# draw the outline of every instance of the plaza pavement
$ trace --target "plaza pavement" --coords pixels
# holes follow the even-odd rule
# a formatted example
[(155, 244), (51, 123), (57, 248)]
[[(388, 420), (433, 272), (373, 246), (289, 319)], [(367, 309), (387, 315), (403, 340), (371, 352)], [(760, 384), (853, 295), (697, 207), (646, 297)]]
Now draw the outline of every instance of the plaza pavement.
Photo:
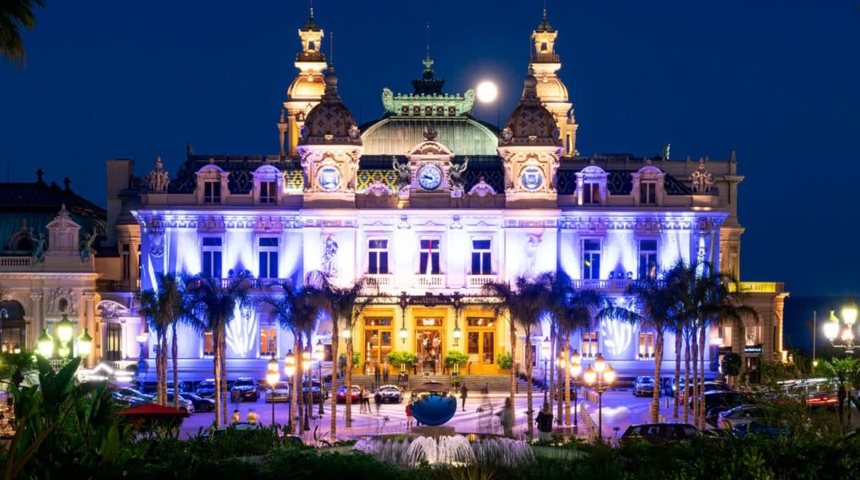
[[(407, 429), (404, 403), (398, 404), (382, 404), (377, 415), (375, 405), (371, 404), (372, 413), (360, 413), (358, 404), (352, 405), (353, 424), (350, 429), (345, 426), (345, 404), (339, 404), (337, 415), (337, 439), (343, 440), (372, 435), (404, 433)], [(650, 421), (648, 413), (651, 398), (635, 398), (630, 391), (607, 391), (603, 396), (603, 437), (608, 438), (619, 437), (630, 424), (645, 423)], [(473, 394), (467, 398), (465, 412), (460, 408), (461, 402), (457, 394), (458, 410), (454, 417), (444, 425), (454, 428), (459, 433), (502, 433), (497, 417), (490, 413), (479, 413), (479, 406), (485, 411), (497, 412), (502, 408), (506, 394), (500, 392), (487, 395)], [(266, 403), (262, 397), (256, 402), (228, 403), (228, 420), (234, 410), (238, 408), (243, 423), (252, 409), (258, 414), (260, 424), (269, 426), (272, 422), (272, 404)], [(310, 430), (302, 434), (305, 440), (311, 443), (314, 439), (314, 431), (318, 428), (318, 438), (330, 439), (330, 404), (327, 400), (322, 417), (318, 416), (318, 404), (313, 405), (309, 422)], [(213, 413), (195, 413), (184, 420), (180, 433), (183, 438), (194, 435), (201, 429), (209, 427), (213, 421)], [(515, 405), (516, 419), (514, 430), (516, 436), (524, 436), (527, 429), (527, 395), (523, 393), (517, 395)], [(274, 422), (280, 425), (287, 424), (289, 413), (289, 403), (276, 403)], [(598, 421), (597, 405), (587, 402), (581, 394), (580, 401), (596, 425)], [(535, 410), (539, 409), (543, 403), (543, 391), (536, 390), (533, 397)], [(587, 436), (587, 422), (581, 414), (579, 418), (579, 436)], [(671, 407), (667, 409), (664, 398), (661, 404), (661, 415), (671, 421)], [(404, 399), (410, 397), (406, 392)]]

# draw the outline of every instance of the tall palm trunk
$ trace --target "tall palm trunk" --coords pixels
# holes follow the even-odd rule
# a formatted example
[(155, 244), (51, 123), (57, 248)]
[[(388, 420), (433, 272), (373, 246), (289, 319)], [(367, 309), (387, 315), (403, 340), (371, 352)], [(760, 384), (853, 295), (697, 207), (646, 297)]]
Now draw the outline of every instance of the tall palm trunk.
[[(555, 373), (555, 378), (553, 383), (554, 387), (552, 391), (555, 398), (555, 402), (557, 406), (557, 410), (555, 418), (558, 425), (563, 421), (563, 394), (562, 390), (563, 384), (561, 366), (557, 361), (552, 369)], [(558, 358), (563, 350), (561, 330), (559, 328), (554, 344), (556, 353), (554, 358)]]
[(511, 405), (515, 405), (517, 385), (516, 380), (516, 342), (517, 338), (516, 333), (516, 329), (512, 318), (510, 327), (511, 329), (510, 335), (511, 345), (511, 362), (512, 360), (510, 378), (510, 395)]
[(213, 339), (213, 348), (214, 352), (213, 361), (213, 366), (215, 381), (215, 398), (214, 421), (216, 426), (221, 426), (221, 393), (222, 387), (221, 383), (220, 340), (220, 330), (217, 328), (212, 331)]
[(298, 403), (300, 387), (299, 379), (301, 375), (301, 370), (302, 366), (301, 359), (302, 356), (301, 347), (300, 333), (294, 330), (293, 332), (294, 338), (294, 346), (293, 351), (296, 364), (294, 374), (292, 379), (290, 405), (290, 412), (289, 427), (290, 433), (294, 434), (299, 432), (298, 427), (298, 411), (299, 407)]
[(160, 390), (159, 394), (160, 396), (160, 404), (167, 406), (167, 370), (168, 342), (167, 337), (168, 331), (165, 329), (161, 339), (160, 351), (161, 355), (160, 360), (162, 365), (161, 368), (162, 375), (161, 382), (159, 386)]
[(226, 357), (227, 353), (226, 332), (226, 324), (222, 324), (220, 327), (221, 331), (221, 353), (220, 357), (221, 369), (221, 375), (220, 382), (223, 386), (221, 393), (221, 399), (220, 399), (222, 406), (221, 412), (223, 425), (228, 423), (228, 411), (227, 396), (228, 392), (226, 387), (227, 385)]
[(175, 320), (172, 325), (172, 361), (174, 394), (173, 392), (174, 402), (174, 408), (179, 408), (179, 397), (178, 368), (178, 351), (177, 326)]
[(691, 349), (692, 371), (692, 409), (694, 424), (698, 424), (699, 408), (698, 398), (699, 396), (699, 377), (697, 356), (698, 348), (698, 326), (694, 326), (691, 335)]
[(680, 379), (681, 363), (683, 334), (680, 329), (675, 332), (675, 361), (674, 380), (673, 403), (673, 418), (677, 419), (679, 415), (679, 400), (680, 392), (679, 383)]
[[(565, 425), (571, 425), (571, 412), (570, 379), (570, 369), (568, 365), (564, 370), (564, 413)], [(564, 355), (569, 363), (571, 359), (569, 337), (569, 332), (565, 332), (564, 345)]]
[(526, 371), (527, 381), (527, 434), (529, 438), (533, 438), (534, 430), (533, 417), (534, 419), (533, 404), (533, 371), (531, 350), (530, 333), (530, 329), (526, 329), (526, 340), (527, 342), (525, 350)]
[[(336, 392), (338, 383), (336, 366), (338, 357), (338, 326), (337, 319), (334, 319), (332, 328), (331, 339), (332, 345), (331, 349), (332, 353), (331, 372), (332, 379), (331, 382), (331, 391), (330, 404), (331, 414), (330, 435), (332, 440), (336, 439), (337, 398)], [(321, 396), (323, 381), (320, 377), (321, 389)]]
[(684, 352), (685, 360), (684, 379), (683, 394), (681, 398), (683, 405), (683, 415), (684, 423), (689, 423), (689, 401), (690, 373), (690, 341), (688, 332), (685, 332), (684, 339)]
[(662, 388), (661, 373), (663, 353), (664, 333), (662, 329), (658, 329), (656, 334), (655, 357), (654, 382), (653, 396), (651, 406), (651, 421), (655, 423), (659, 421), (660, 396)]
[(157, 332), (156, 337), (156, 346), (157, 348), (155, 360), (156, 368), (156, 392), (155, 401), (159, 404), (163, 404), (161, 394), (161, 386), (162, 380), (164, 376), (161, 369), (162, 368), (161, 357), (161, 350), (160, 346), (161, 342), (161, 336)]
[(706, 338), (706, 329), (704, 325), (700, 328), (699, 337), (699, 347), (700, 369), (702, 382), (701, 386), (700, 395), (698, 398), (700, 415), (699, 422), (699, 429), (705, 429), (705, 417), (707, 412), (705, 412), (704, 378), (705, 374), (705, 361), (704, 357)]
[(556, 362), (552, 361), (552, 359), (556, 358), (556, 333), (554, 328), (550, 327), (550, 361), (545, 363), (545, 370), (544, 375), (549, 377), (545, 378), (546, 384), (545, 386), (550, 396), (548, 400), (551, 407), (554, 402), (555, 382), (555, 378)]
[(351, 407), (352, 389), (351, 390), (352, 382), (353, 356), (353, 341), (351, 337), (346, 343), (346, 384), (345, 425), (348, 429), (352, 427), (352, 411)]

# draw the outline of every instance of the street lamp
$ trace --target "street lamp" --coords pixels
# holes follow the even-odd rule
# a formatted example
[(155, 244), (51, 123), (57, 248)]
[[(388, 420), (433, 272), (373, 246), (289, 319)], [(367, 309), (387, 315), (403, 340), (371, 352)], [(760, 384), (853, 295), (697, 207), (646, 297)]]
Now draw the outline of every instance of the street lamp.
[[(295, 356), (292, 350), (289, 350), (285, 357), (284, 368), (284, 372), (290, 385), (291, 393), (294, 388), (293, 383), (289, 381), (294, 377), (296, 370), (296, 361)], [(292, 403), (291, 400), (288, 404), (288, 430), (292, 433), (293, 418), (292, 417)]]
[(405, 291), (400, 294), (399, 305), (401, 309), (402, 315), (402, 324), (401, 328), (399, 332), (399, 336), (403, 344), (405, 344), (408, 337), (408, 332), (405, 326), (405, 311), (408, 305), (408, 300), (407, 295)]
[(83, 333), (77, 338), (78, 355), (86, 359), (89, 355), (91, 353), (93, 341), (92, 337), (89, 335), (87, 330), (85, 329)]
[(574, 433), (578, 432), (578, 392), (580, 377), (582, 374), (582, 358), (578, 351), (575, 349), (571, 356), (570, 365), (569, 367), (571, 380), (574, 385)]
[(318, 363), (318, 367), (320, 387), (320, 397), (318, 413), (320, 416), (324, 414), (324, 401), (323, 388), (324, 384), (322, 374), (322, 363), (324, 359), (324, 347), (320, 339), (316, 345), (314, 355), (315, 359)]
[(453, 294), (453, 305), (455, 312), (455, 324), (453, 332), (454, 346), (459, 346), (459, 341), (462, 336), (462, 332), (459, 326), (459, 312), (461, 304), (461, 296), (459, 292), (455, 291)]
[(278, 362), (273, 353), (271, 358), (267, 364), (267, 371), (266, 380), (271, 390), (271, 397), (272, 409), (271, 424), (275, 426), (275, 388), (280, 376), (278, 370)]
[(602, 433), (602, 393), (613, 384), (616, 378), (616, 373), (611, 366), (607, 364), (605, 360), (599, 352), (594, 362), (584, 373), (584, 379), (586, 383), (597, 391), (598, 395), (598, 416), (599, 420), (598, 425), (598, 431), (601, 441), (603, 440)]
[(835, 311), (831, 311), (829, 320), (824, 326), (824, 334), (835, 348), (845, 349), (846, 353), (850, 355), (854, 353), (854, 349), (857, 345), (854, 342), (855, 335), (853, 330), (857, 319), (858, 310), (856, 305), (851, 304), (843, 307), (841, 311), (841, 320), (836, 316)]
[(54, 340), (48, 333), (47, 329), (44, 329), (42, 334), (38, 337), (37, 344), (38, 352), (43, 358), (48, 359), (52, 357), (54, 348)]
[(548, 362), (550, 354), (550, 342), (548, 337), (546, 336), (541, 345), (541, 353), (543, 358), (544, 366), (543, 377), (544, 375), (544, 404), (548, 403), (547, 399), (548, 381)]

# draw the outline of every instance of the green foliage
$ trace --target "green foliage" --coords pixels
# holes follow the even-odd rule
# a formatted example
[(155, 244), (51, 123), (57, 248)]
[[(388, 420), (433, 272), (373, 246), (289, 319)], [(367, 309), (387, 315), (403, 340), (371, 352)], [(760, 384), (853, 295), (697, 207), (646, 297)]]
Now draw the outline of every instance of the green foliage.
[(739, 375), (742, 361), (741, 355), (737, 353), (731, 352), (724, 355), (722, 359), (720, 367), (722, 371), (725, 375), (734, 377)]
[[(360, 368), (361, 364), (361, 354), (357, 351), (353, 351), (353, 355), (352, 364), (354, 368)], [(339, 356), (339, 362), (338, 360), (339, 368), (342, 370), (346, 368), (346, 353), (340, 353)]]
[(448, 368), (453, 368), (455, 365), (462, 368), (466, 365), (469, 359), (469, 355), (463, 352), (454, 350), (448, 352), (444, 358), (445, 366)]
[(411, 352), (403, 351), (393, 351), (388, 354), (388, 360), (390, 364), (396, 367), (401, 367), (399, 366), (404, 365), (408, 368), (413, 367), (417, 362), (417, 358), (415, 354)]
[(497, 355), (496, 362), (498, 366), (502, 369), (511, 369), (513, 365), (513, 361), (512, 357), (510, 353), (501, 353)]
[(36, 371), (36, 362), (34, 352), (24, 350), (19, 353), (7, 352), (0, 353), (0, 382), (8, 382), (19, 386), (27, 376)]

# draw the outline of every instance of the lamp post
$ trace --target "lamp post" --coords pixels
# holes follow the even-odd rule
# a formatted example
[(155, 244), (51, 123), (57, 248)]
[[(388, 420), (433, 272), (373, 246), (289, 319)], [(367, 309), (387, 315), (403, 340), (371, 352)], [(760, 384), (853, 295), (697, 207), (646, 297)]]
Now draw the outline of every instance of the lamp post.
[(857, 305), (850, 304), (843, 307), (841, 311), (841, 319), (835, 315), (835, 311), (831, 311), (829, 320), (823, 327), (824, 333), (833, 347), (845, 350), (846, 354), (851, 355), (854, 353), (854, 348), (858, 346), (854, 342), (855, 335), (853, 330), (857, 319), (858, 312)]
[(560, 350), (556, 359), (555, 372), (556, 381), (553, 387), (554, 401), (557, 407), (556, 420), (556, 424), (561, 425), (563, 420), (563, 404), (565, 396), (564, 391), (565, 383), (563, 380), (563, 375), (567, 367), (567, 360), (564, 351)]
[(324, 347), (320, 339), (318, 341), (315, 348), (314, 355), (315, 359), (318, 363), (318, 367), (320, 387), (320, 397), (318, 413), (321, 417), (324, 413), (324, 384), (322, 374), (322, 364), (324, 357)]
[(48, 329), (43, 329), (42, 334), (38, 337), (37, 344), (37, 348), (39, 353), (42, 357), (46, 359), (50, 359), (53, 355), (54, 349), (54, 339), (50, 335), (47, 330)]
[(271, 358), (267, 364), (267, 372), (266, 379), (267, 383), (270, 387), (272, 408), (271, 423), (274, 427), (275, 423), (275, 387), (279, 379), (278, 362), (273, 353)]
[(574, 394), (573, 398), (574, 404), (574, 432), (578, 433), (578, 392), (580, 377), (582, 373), (582, 357), (575, 349), (571, 356), (570, 364), (569, 366), (571, 382), (573, 382), (574, 388), (573, 392)]
[[(295, 356), (292, 350), (289, 350), (285, 357), (284, 372), (287, 377), (287, 380), (291, 390), (295, 387), (293, 385), (290, 381), (295, 374), (296, 370)], [(288, 430), (292, 433), (293, 418), (292, 417), (292, 406), (291, 401), (288, 404)]]
[(545, 337), (541, 345), (541, 353), (543, 358), (544, 368), (543, 374), (544, 376), (544, 404), (548, 403), (548, 371), (548, 362), (550, 354), (550, 342), (548, 337)]
[(78, 355), (83, 359), (82, 361), (86, 367), (87, 358), (92, 350), (93, 339), (88, 333), (86, 328), (77, 339)]
[(599, 352), (594, 362), (584, 373), (585, 383), (595, 389), (598, 394), (598, 427), (599, 437), (603, 442), (602, 431), (602, 393), (613, 384), (616, 378), (616, 373), (611, 366), (607, 364), (605, 360)]
[(74, 331), (74, 327), (72, 323), (64, 313), (62, 319), (57, 323), (56, 332), (60, 345), (57, 353), (58, 353), (61, 358), (67, 358), (71, 352), (71, 347), (70, 342), (73, 336)]
[(453, 305), (455, 312), (455, 324), (453, 332), (454, 346), (459, 346), (459, 341), (462, 336), (462, 332), (459, 326), (459, 314), (461, 303), (461, 294), (456, 290), (453, 294)]
[(405, 344), (408, 337), (408, 332), (405, 326), (405, 311), (408, 305), (408, 300), (406, 292), (402, 290), (399, 300), (399, 305), (401, 309), (402, 317), (402, 324), (401, 328), (399, 332), (399, 336), (403, 344)]

